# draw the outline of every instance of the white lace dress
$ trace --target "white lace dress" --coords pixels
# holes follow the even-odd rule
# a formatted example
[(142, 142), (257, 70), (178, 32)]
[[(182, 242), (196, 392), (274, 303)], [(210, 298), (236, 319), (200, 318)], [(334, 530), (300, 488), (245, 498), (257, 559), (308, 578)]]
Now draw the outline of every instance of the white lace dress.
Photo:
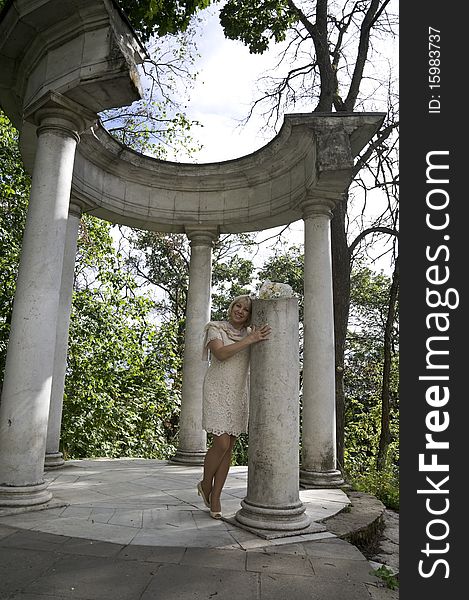
[[(209, 366), (204, 380), (203, 393), (203, 412), (202, 425), (207, 432), (217, 435), (225, 433), (236, 436), (247, 432), (248, 420), (248, 397), (250, 348), (248, 347), (224, 361), (220, 361), (211, 353)], [(205, 329), (204, 350), (211, 340), (220, 339), (224, 345), (231, 344), (248, 334), (249, 330), (238, 332), (227, 322), (210, 322)]]

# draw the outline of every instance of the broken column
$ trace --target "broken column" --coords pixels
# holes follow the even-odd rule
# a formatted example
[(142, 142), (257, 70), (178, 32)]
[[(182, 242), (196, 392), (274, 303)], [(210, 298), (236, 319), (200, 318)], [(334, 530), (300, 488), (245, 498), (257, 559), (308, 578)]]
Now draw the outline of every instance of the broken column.
[(298, 300), (293, 297), (253, 300), (252, 323), (258, 326), (268, 323), (272, 329), (269, 339), (251, 346), (250, 406), (249, 425), (248, 471), (247, 495), (241, 503), (242, 508), (237, 512), (235, 518), (242, 525), (256, 529), (289, 531), (302, 530), (310, 525), (310, 519), (305, 513), (305, 507), (299, 497), (299, 359)]

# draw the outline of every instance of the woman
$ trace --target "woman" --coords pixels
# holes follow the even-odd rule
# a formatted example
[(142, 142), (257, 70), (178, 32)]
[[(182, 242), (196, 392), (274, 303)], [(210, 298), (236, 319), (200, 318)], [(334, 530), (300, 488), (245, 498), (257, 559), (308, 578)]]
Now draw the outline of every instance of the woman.
[(209, 351), (211, 357), (210, 364), (205, 377), (203, 391), (203, 428), (213, 435), (213, 444), (205, 455), (203, 479), (198, 483), (197, 488), (213, 518), (222, 518), (220, 499), (221, 493), (230, 467), (232, 451), (237, 437), (242, 433), (247, 433), (248, 415), (248, 388), (250, 345), (267, 340), (271, 329), (268, 325), (257, 328), (248, 326), (251, 319), (251, 298), (245, 295), (236, 297), (231, 303), (228, 309), (228, 321), (217, 321), (208, 323), (205, 328), (204, 355), (207, 359)]

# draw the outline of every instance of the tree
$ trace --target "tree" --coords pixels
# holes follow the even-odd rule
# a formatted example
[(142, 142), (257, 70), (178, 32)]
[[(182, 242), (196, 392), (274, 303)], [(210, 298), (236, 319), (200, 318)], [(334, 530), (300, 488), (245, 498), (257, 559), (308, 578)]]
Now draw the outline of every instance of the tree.
[[(247, 119), (257, 110), (261, 110), (267, 127), (276, 127), (285, 111), (298, 105), (311, 107), (315, 112), (351, 112), (358, 109), (375, 110), (380, 100), (379, 108), (387, 107), (387, 117), (382, 129), (357, 159), (354, 177), (365, 165), (367, 170), (358, 183), (335, 209), (331, 225), (336, 356), (337, 454), (339, 464), (343, 465), (344, 449), (344, 355), (350, 300), (350, 280), (353, 262), (357, 257), (357, 251), (365, 252), (369, 246), (363, 243), (366, 237), (381, 235), (397, 237), (397, 194), (396, 157), (398, 116), (392, 69), (383, 58), (381, 51), (383, 40), (394, 38), (397, 19), (389, 9), (390, 0), (364, 0), (359, 2), (318, 0), (254, 0), (248, 3), (241, 0), (228, 0), (220, 12), (220, 20), (227, 38), (240, 40), (247, 45), (252, 53), (263, 53), (272, 41), (284, 44), (273, 76), (262, 77), (263, 94), (253, 105)], [(369, 189), (383, 192), (386, 204), (385, 210), (369, 223), (361, 222), (355, 240), (350, 240), (349, 210), (358, 195), (367, 207)], [(387, 73), (379, 74), (379, 67), (386, 67)], [(284, 74), (277, 74), (286, 68)]]
[(13, 300), (16, 287), (16, 279), (22, 240), (31, 184), (30, 179), (23, 166), (18, 144), (18, 134), (7, 117), (0, 110), (0, 380), (3, 381), (3, 374), (13, 306)]
[[(155, 306), (161, 319), (166, 322), (170, 321), (177, 324), (177, 346), (179, 354), (183, 356), (187, 294), (189, 281), (190, 243), (185, 234), (169, 234), (125, 228), (121, 228), (121, 233), (125, 241), (123, 250), (127, 267), (141, 288), (153, 288), (156, 292)], [(215, 319), (223, 319), (230, 301), (234, 296), (251, 292), (250, 286), (253, 277), (254, 267), (250, 259), (238, 255), (241, 249), (248, 250), (253, 244), (252, 235), (247, 234), (239, 235), (221, 235), (213, 246), (212, 299), (212, 314)]]
[(303, 300), (304, 292), (304, 254), (303, 247), (297, 245), (288, 247), (284, 246), (276, 250), (273, 255), (267, 258), (259, 271), (258, 276), (261, 281), (268, 280), (283, 283), (290, 285), (297, 296), (299, 300), (299, 318), (301, 323), (303, 320), (303, 308), (304, 304)]
[(399, 271), (398, 260), (396, 260), (395, 267), (389, 293), (389, 300), (387, 306), (387, 314), (385, 327), (383, 361), (383, 370), (381, 396), (381, 423), (379, 445), (377, 456), (376, 465), (378, 471), (385, 470), (388, 449), (391, 441), (390, 419), (391, 401), (391, 373), (395, 341), (395, 322), (398, 298), (399, 280)]
[(62, 450), (68, 458), (82, 458), (88, 456), (137, 456), (167, 459), (175, 450), (174, 441), (180, 404), (180, 389), (175, 373), (179, 372), (181, 360), (175, 344), (176, 332), (173, 323), (158, 324), (155, 318), (155, 304), (148, 295), (139, 293), (132, 277), (125, 269), (125, 263), (114, 245), (110, 232), (110, 224), (85, 215), (82, 220), (79, 239), (70, 330), (68, 360), (64, 400), (62, 436)]
[(103, 111), (99, 116), (104, 127), (120, 142), (136, 151), (162, 159), (166, 158), (170, 152), (191, 156), (199, 147), (194, 141), (191, 134), (192, 127), (200, 125), (197, 121), (188, 119), (185, 113), (185, 105), (196, 76), (194, 69), (194, 63), (197, 56), (197, 50), (194, 40), (195, 29), (190, 27), (183, 32), (161, 38), (153, 37), (146, 43), (146, 54), (143, 62), (140, 66), (143, 91), (143, 98), (129, 106)]
[(345, 470), (353, 483), (377, 495), (388, 505), (398, 508), (399, 412), (398, 370), (399, 362), (397, 292), (397, 279), (395, 273), (391, 279), (384, 275), (373, 273), (369, 268), (361, 267), (353, 270), (351, 282), (351, 297), (350, 326), (348, 331), (345, 358), (345, 385), (346, 393), (345, 416)]
[[(155, 323), (155, 305), (150, 297), (137, 293), (135, 281), (124, 269), (124, 262), (114, 247), (109, 223), (85, 215), (81, 220), (76, 266), (64, 403), (61, 449), (68, 458), (97, 455), (118, 456), (122, 455), (166, 458), (173, 453), (180, 402), (180, 390), (177, 376), (181, 361), (175, 341), (176, 333), (172, 323)], [(2, 376), (4, 367), (22, 238), (30, 188), (30, 179), (23, 167), (18, 142), (18, 133), (0, 112), (0, 356)]]
[(226, 311), (232, 299), (240, 295), (250, 294), (254, 291), (252, 287), (255, 269), (252, 259), (243, 257), (241, 253), (246, 252), (251, 255), (257, 245), (254, 241), (252, 234), (239, 234), (235, 235), (225, 234), (220, 237), (215, 244), (213, 252), (212, 294), (212, 311), (213, 319), (221, 320), (226, 319)]
[(119, 4), (124, 11), (133, 27), (139, 35), (143, 42), (147, 42), (155, 34), (160, 37), (170, 34), (174, 34), (186, 30), (193, 16), (197, 11), (207, 7), (210, 3), (210, 0), (118, 0)]
[(144, 59), (139, 68), (143, 90), (143, 98), (130, 106), (104, 111), (100, 114), (101, 123), (120, 142), (142, 153), (159, 158), (167, 158), (168, 154), (174, 152), (190, 156), (200, 147), (191, 137), (191, 127), (201, 124), (186, 117), (184, 104), (188, 97), (196, 76), (194, 69), (194, 61), (198, 55), (194, 38), (195, 30), (193, 26), (195, 15), (210, 4), (210, 0), (118, 0), (123, 16), (135, 30), (144, 46)]
[[(164, 319), (174, 319), (181, 323), (184, 319), (186, 310), (187, 292), (189, 281), (190, 243), (185, 234), (167, 234), (126, 228), (122, 228), (121, 232), (127, 243), (126, 261), (130, 270), (142, 286), (156, 286), (161, 292), (158, 306)], [(251, 234), (241, 234), (235, 235), (227, 234), (219, 237), (213, 246), (212, 309), (216, 316), (226, 309), (233, 296), (253, 291), (249, 287), (253, 277), (254, 267), (251, 261), (239, 255), (241, 250), (248, 251), (255, 244)]]

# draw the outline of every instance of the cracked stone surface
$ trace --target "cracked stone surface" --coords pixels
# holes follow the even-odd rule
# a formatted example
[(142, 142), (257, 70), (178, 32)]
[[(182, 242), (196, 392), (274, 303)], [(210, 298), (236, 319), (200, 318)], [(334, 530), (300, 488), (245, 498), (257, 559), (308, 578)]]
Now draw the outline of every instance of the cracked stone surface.
[(397, 572), (399, 571), (399, 513), (390, 509), (386, 509), (383, 516), (385, 526), (379, 544), (379, 552), (371, 558), (372, 561), (378, 563), (388, 566), (392, 571)]

